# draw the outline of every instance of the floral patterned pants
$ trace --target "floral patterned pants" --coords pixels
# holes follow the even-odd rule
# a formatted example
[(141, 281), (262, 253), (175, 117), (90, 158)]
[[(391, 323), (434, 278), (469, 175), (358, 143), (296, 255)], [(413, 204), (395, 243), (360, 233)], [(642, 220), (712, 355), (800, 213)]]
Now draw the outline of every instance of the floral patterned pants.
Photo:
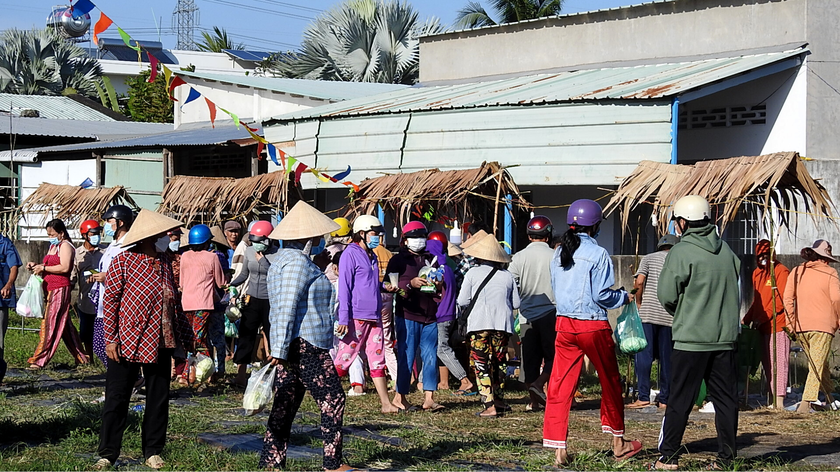
[(510, 334), (502, 331), (489, 330), (470, 333), (470, 363), (475, 371), (478, 389), (484, 404), (488, 407), (493, 403), (495, 398), (501, 399), (502, 395), (501, 390), (506, 372), (507, 354), (507, 348)]
[(259, 463), (260, 468), (280, 469), (285, 467), (287, 452), (293, 421), (303, 398), (307, 389), (321, 409), (321, 431), (324, 445), (323, 462), (324, 469), (336, 469), (342, 465), (342, 432), (345, 397), (339, 378), (328, 350), (316, 347), (301, 338), (296, 338), (290, 345), (286, 366), (278, 366), (274, 387), (275, 396), (264, 439), (264, 444)]

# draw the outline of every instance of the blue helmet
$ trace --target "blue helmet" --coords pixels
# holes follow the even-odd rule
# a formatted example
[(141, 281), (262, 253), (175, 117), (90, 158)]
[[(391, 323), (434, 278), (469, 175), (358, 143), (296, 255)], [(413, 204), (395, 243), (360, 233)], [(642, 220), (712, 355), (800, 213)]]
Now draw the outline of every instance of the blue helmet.
[(207, 225), (199, 224), (194, 226), (190, 229), (188, 237), (188, 241), (190, 245), (200, 245), (205, 243), (212, 238), (212, 234), (210, 229)]

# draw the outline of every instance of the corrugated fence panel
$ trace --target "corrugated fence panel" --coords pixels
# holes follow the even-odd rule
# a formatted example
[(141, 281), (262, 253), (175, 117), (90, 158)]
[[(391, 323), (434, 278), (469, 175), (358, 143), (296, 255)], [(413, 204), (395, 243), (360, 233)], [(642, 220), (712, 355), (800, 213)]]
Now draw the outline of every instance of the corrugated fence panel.
[(668, 162), (671, 151), (671, 110), (669, 102), (647, 102), (643, 104), (581, 104), (528, 108), (524, 107), (414, 114), (409, 128), (401, 170), (407, 172), (430, 168), (457, 169), (476, 167), (484, 161), (497, 161), (507, 166), (520, 165), (511, 171), (519, 185), (615, 185), (643, 159)]
[(105, 168), (104, 186), (109, 187), (120, 185), (125, 187), (136, 202), (141, 208), (156, 210), (161, 201), (160, 195), (163, 189), (164, 174), (162, 153), (156, 151), (151, 152), (132, 152), (107, 154), (103, 158), (103, 164)]
[[(382, 172), (399, 172), (401, 150), (405, 136), (405, 131), (409, 118), (409, 114), (326, 121), (322, 123), (319, 136), (318, 159), (318, 167), (330, 173), (335, 173), (345, 170), (349, 164), (353, 170), (349, 179), (358, 183), (365, 178), (381, 176)], [(319, 181), (321, 187), (330, 187), (336, 184), (326, 184)]]

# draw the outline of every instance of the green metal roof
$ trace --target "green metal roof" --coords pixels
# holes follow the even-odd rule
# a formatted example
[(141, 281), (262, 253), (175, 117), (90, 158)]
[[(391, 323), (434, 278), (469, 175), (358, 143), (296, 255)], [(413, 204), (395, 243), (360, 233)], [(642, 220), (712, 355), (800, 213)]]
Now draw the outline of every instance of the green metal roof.
[(357, 82), (326, 81), (267, 77), (201, 72), (174, 71), (175, 74), (188, 78), (194, 78), (254, 88), (330, 101), (339, 101), (369, 96), (391, 91), (409, 88), (403, 85)]
[(803, 47), (789, 51), (682, 62), (609, 68), (575, 70), (553, 73), (546, 73), (475, 83), (424, 87), (419, 86), (294, 112), (274, 117), (265, 123), (327, 118), (507, 106), (521, 106), (611, 100), (659, 99), (679, 95), (775, 63), (805, 54), (809, 51)]
[(0, 111), (8, 112), (10, 109), (16, 116), (20, 109), (33, 109), (38, 111), (41, 118), (73, 120), (100, 121), (115, 121), (114, 119), (96, 110), (65, 96), (27, 95), (0, 93)]

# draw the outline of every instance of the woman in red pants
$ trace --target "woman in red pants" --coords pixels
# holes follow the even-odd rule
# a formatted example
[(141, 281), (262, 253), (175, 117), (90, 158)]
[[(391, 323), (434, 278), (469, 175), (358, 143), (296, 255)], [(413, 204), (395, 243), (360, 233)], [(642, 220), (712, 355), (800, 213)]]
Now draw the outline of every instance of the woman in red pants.
[(613, 435), (613, 450), (616, 461), (626, 460), (640, 452), (643, 445), (638, 441), (624, 440), (624, 408), (612, 331), (607, 318), (607, 309), (615, 309), (633, 300), (624, 289), (613, 290), (614, 280), (612, 263), (606, 251), (596, 243), (602, 217), (602, 209), (597, 202), (590, 200), (577, 200), (570, 207), (567, 218), (569, 229), (562, 237), (560, 247), (556, 250), (550, 268), (557, 309), (555, 356), (552, 372), (548, 386), (544, 425), (543, 446), (556, 449), (555, 464), (561, 466), (568, 463), (567, 444), (569, 413), (585, 356), (589, 357), (598, 372), (602, 388), (601, 411), (602, 431)]

